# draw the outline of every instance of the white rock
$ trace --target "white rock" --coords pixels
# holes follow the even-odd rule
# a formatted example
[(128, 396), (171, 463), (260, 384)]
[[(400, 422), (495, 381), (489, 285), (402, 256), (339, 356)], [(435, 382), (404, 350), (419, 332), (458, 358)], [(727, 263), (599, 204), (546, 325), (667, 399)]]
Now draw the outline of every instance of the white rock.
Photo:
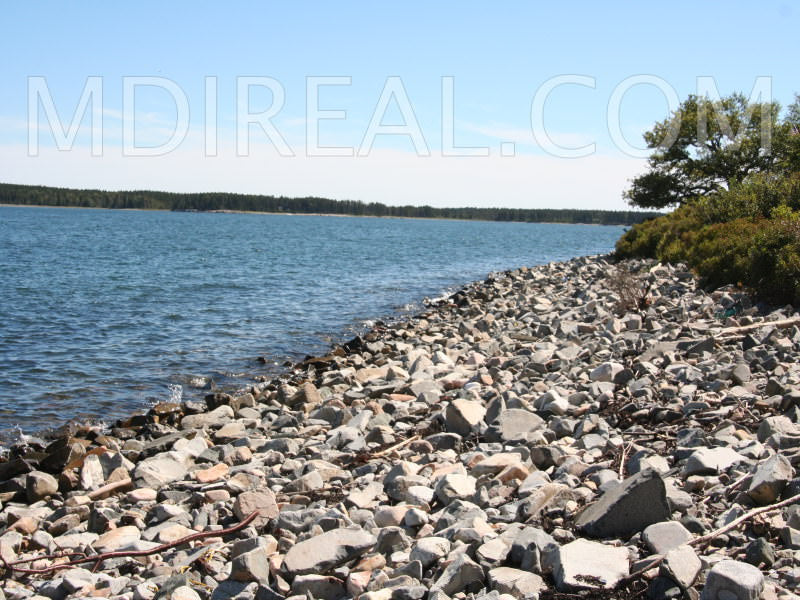
[(620, 580), (629, 574), (629, 555), (627, 549), (608, 545), (580, 538), (559, 548), (557, 555), (554, 575), (556, 582), (556, 586), (559, 591), (569, 591), (582, 589), (603, 588), (608, 589), (613, 587)]

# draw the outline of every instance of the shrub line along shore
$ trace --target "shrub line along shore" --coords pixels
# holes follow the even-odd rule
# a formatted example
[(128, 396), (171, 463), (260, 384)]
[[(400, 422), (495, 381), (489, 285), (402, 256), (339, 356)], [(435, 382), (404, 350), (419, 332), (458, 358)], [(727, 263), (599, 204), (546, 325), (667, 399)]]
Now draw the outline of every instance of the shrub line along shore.
[(586, 257), (490, 275), (404, 321), (379, 326), (320, 357), (308, 358), (282, 377), (232, 394), (214, 393), (201, 402), (161, 403), (110, 428), (76, 427), (52, 441), (30, 440), (14, 447), (0, 467), (0, 561), (4, 596), (13, 600), (101, 596), (121, 600), (279, 599), (445, 600), (470, 595), (487, 599), (676, 597), (790, 598), (800, 579), (800, 480), (795, 475), (800, 453), (800, 322), (790, 306), (763, 314), (733, 287), (705, 293), (685, 268), (641, 260), (614, 264), (608, 257)]

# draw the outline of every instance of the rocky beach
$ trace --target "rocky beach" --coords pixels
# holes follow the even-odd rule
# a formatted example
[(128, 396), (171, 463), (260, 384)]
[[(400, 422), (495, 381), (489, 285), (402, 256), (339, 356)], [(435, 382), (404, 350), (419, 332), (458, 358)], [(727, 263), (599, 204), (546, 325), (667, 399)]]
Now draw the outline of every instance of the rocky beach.
[(494, 274), (434, 303), (409, 320), (377, 325), (365, 335), (298, 364), (278, 379), (258, 382), (234, 394), (212, 393), (203, 402), (163, 403), (110, 427), (75, 427), (51, 441), (29, 438), (13, 447), (0, 466), (0, 547), (3, 597), (12, 600), (104, 597), (121, 600), (277, 600), (283, 598), (397, 600), (598, 598), (789, 599), (800, 583), (800, 321), (793, 308), (764, 309), (735, 287), (705, 292), (687, 268), (639, 260), (616, 264), (607, 257), (587, 257)]

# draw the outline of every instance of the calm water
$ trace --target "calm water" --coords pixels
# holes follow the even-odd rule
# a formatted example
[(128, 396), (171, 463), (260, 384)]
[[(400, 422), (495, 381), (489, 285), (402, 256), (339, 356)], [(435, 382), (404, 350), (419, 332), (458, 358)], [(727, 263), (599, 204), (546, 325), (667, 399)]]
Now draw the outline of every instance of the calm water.
[[(273, 374), (282, 361), (324, 351), (332, 341), (343, 341), (364, 326), (364, 320), (389, 317), (419, 301), (498, 270), (609, 251), (623, 230), (619, 227), (267, 215), (186, 213), (0, 207), (0, 434), (7, 436), (20, 427), (27, 433), (62, 424), (68, 419), (89, 417), (109, 421), (160, 400), (199, 397), (210, 379), (217, 385), (245, 384), (254, 375)], [(261, 356), (269, 358), (266, 365), (256, 361)]]

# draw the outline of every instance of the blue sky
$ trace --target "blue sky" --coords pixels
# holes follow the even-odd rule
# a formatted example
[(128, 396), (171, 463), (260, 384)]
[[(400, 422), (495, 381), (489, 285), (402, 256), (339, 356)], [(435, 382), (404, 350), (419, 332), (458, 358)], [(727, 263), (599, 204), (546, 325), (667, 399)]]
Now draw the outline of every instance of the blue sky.
[[(799, 7), (789, 2), (558, 3), (408, 2), (392, 6), (377, 3), (143, 2), (133, 4), (32, 2), (5, 3), (1, 40), (3, 84), (0, 88), (0, 181), (104, 189), (150, 189), (328, 196), (403, 205), (627, 208), (620, 196), (629, 179), (644, 169), (641, 133), (667, 114), (669, 98), (682, 99), (709, 84), (721, 94), (764, 89), (785, 106), (799, 90), (797, 74)], [(43, 105), (49, 97), (65, 130), (73, 120), (80, 97), (92, 85), (102, 87), (83, 116), (75, 119), (76, 135), (57, 149), (52, 118)], [(270, 108), (273, 138), (255, 121)], [(102, 146), (92, 156), (93, 126)], [(126, 84), (134, 92), (127, 104), (122, 101)], [(216, 94), (206, 95), (207, 84), (215, 86)], [(249, 81), (249, 94), (237, 95)], [(30, 145), (32, 127), (38, 150)]]

